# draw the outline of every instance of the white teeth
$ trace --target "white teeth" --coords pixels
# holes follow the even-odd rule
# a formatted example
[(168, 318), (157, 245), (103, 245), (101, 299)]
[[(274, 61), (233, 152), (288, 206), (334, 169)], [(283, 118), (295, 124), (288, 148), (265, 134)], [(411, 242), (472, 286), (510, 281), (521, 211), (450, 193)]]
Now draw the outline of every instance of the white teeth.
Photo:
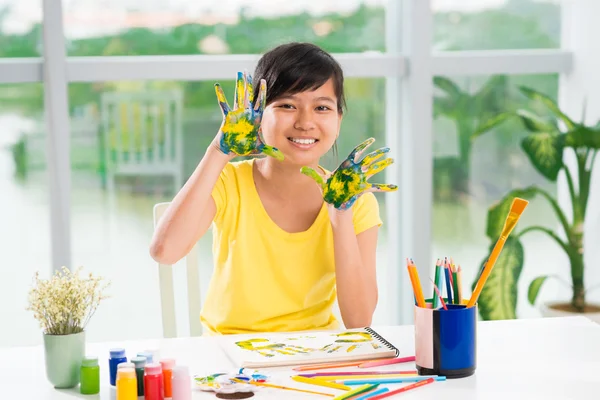
[(289, 138), (289, 140), (295, 143), (302, 144), (312, 144), (316, 142), (316, 139), (305, 139)]

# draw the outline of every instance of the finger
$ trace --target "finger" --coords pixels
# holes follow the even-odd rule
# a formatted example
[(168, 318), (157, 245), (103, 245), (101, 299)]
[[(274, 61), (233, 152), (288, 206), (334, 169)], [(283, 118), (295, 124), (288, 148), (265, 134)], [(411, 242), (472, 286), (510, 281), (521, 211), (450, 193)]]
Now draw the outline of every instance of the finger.
[(247, 82), (246, 91), (245, 95), (244, 108), (250, 108), (250, 104), (253, 98), (254, 92), (253, 84), (252, 82), (252, 78), (250, 74), (248, 74), (247, 77)]
[(351, 197), (350, 199), (343, 203), (338, 207), (335, 208), (338, 208), (340, 210), (344, 211), (350, 209), (357, 199), (364, 193), (360, 193)]
[(362, 169), (368, 177), (370, 177), (380, 172), (390, 165), (394, 162), (394, 160), (390, 158), (383, 160), (375, 163), (369, 166), (363, 166)]
[(372, 184), (370, 188), (366, 191), (371, 192), (390, 192), (395, 191), (399, 188), (395, 185), (391, 184)]
[(360, 157), (367, 147), (371, 145), (375, 140), (374, 138), (369, 138), (354, 148), (352, 152), (350, 154), (348, 158), (350, 160), (351, 160), (356, 163), (360, 158)]
[(236, 83), (235, 94), (234, 108), (236, 111), (239, 107), (243, 107), (245, 93), (244, 95), (245, 89), (245, 77), (244, 73), (240, 72), (238, 72)]
[(266, 80), (261, 78), (259, 91), (257, 101), (255, 102), (254, 109), (259, 112), (261, 116), (266, 106)]
[(361, 164), (363, 167), (367, 167), (375, 161), (380, 158), (385, 154), (389, 152), (391, 150), (387, 147), (386, 147), (374, 151), (368, 154), (361, 160)]
[(307, 167), (302, 167), (301, 169), (301, 173), (315, 180), (318, 185), (322, 188), (323, 188), (325, 184), (323, 179), (321, 175), (314, 170), (313, 168)]
[(261, 152), (278, 160), (281, 161), (285, 158), (282, 152), (276, 148), (269, 145), (263, 144), (263, 146), (261, 150)]
[(230, 109), (227, 100), (223, 91), (221, 87), (217, 82), (214, 86), (215, 86), (215, 90), (219, 104), (223, 114), (223, 116), (225, 116), (229, 113)]

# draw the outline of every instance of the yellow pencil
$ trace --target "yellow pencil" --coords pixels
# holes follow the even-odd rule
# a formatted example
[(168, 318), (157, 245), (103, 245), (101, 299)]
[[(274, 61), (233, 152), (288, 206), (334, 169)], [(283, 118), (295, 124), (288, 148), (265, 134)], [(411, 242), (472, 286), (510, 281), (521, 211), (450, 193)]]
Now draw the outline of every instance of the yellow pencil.
[(528, 201), (520, 198), (515, 198), (512, 203), (510, 211), (505, 221), (501, 234), (496, 243), (487, 262), (483, 271), (476, 284), (476, 286), (467, 305), (467, 308), (474, 306), (477, 301), (486, 282), (499, 256), (508, 237), (516, 225), (522, 213), (528, 205)]
[(266, 387), (294, 391), (326, 396), (330, 397), (334, 397), (334, 395), (327, 393), (317, 392), (308, 390), (298, 389), (290, 387), (271, 384), (259, 382), (251, 381), (240, 380), (236, 378), (230, 378), (234, 381), (239, 383), (250, 384), (250, 385)]
[(379, 384), (367, 384), (360, 386), (357, 388), (334, 398), (333, 400), (344, 400), (348, 399), (357, 395), (371, 390), (379, 386), (377, 385)]
[(331, 382), (324, 380), (313, 378), (298, 376), (292, 376), (291, 378), (296, 381), (299, 382), (326, 387), (343, 390), (350, 390), (353, 389), (349, 386), (344, 385), (333, 382)]
[(426, 307), (426, 306), (422, 289), (418, 273), (416, 266), (412, 262), (411, 269), (413, 270), (413, 274), (415, 282), (417, 303), (420, 307)]

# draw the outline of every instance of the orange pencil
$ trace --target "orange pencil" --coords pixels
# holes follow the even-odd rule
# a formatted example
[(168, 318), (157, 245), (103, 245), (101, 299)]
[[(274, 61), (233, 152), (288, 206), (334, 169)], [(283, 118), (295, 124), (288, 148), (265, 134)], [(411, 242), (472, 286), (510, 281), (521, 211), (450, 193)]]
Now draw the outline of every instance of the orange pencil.
[(363, 363), (370, 361), (376, 361), (380, 359), (372, 359), (370, 360), (366, 360), (351, 362), (329, 363), (315, 364), (300, 366), (293, 368), (294, 371), (307, 371), (323, 369), (337, 368), (357, 366)]
[(486, 282), (499, 256), (508, 237), (514, 228), (528, 204), (528, 201), (520, 198), (515, 198), (512, 203), (510, 211), (505, 221), (501, 234), (497, 241), (485, 266), (483, 271), (476, 284), (476, 286), (467, 305), (468, 308), (474, 306), (477, 301)]
[(413, 288), (417, 304), (420, 307), (426, 307), (426, 306), (423, 294), (422, 289), (418, 275), (418, 272), (416, 268), (413, 263), (413, 265), (408, 265), (407, 267)]

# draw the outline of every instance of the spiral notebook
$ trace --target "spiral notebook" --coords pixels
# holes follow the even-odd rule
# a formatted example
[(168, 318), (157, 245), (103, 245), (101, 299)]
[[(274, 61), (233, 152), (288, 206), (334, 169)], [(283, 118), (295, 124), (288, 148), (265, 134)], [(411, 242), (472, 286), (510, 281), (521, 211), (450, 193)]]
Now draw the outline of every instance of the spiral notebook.
[(257, 368), (334, 362), (346, 362), (396, 357), (400, 354), (398, 349), (371, 328), (365, 328), (331, 332), (324, 332), (282, 333), (258, 335), (238, 335), (231, 337), (222, 337), (222, 348), (238, 368)]

